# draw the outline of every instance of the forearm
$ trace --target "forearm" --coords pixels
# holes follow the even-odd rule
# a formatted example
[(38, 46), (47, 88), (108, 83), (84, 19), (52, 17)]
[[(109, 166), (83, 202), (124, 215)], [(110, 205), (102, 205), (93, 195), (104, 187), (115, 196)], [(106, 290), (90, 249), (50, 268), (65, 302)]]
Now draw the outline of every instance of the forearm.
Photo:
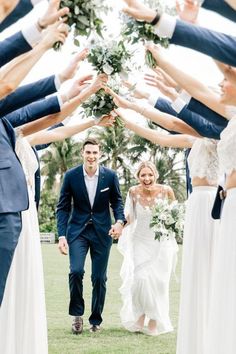
[(45, 43), (40, 43), (33, 49), (29, 52), (22, 55), (8, 64), (7, 66), (0, 70), (0, 98), (4, 97), (10, 93), (15, 90), (20, 83), (25, 77), (31, 69), (46, 51), (48, 48), (43, 44)]
[(190, 126), (181, 120), (169, 114), (161, 112), (160, 111), (156, 109), (151, 107), (143, 108), (144, 107), (137, 103), (134, 103), (132, 106), (135, 111), (143, 114), (143, 115), (162, 127), (170, 131), (178, 132), (183, 134), (187, 134), (195, 136), (199, 136), (195, 130)]
[(63, 140), (81, 132), (89, 128), (94, 127), (95, 123), (94, 119), (86, 119), (81, 123), (71, 126), (65, 126), (56, 128), (53, 130), (49, 131), (45, 131), (34, 134), (28, 137), (28, 140), (33, 147), (33, 145), (42, 144), (46, 144), (54, 142)]

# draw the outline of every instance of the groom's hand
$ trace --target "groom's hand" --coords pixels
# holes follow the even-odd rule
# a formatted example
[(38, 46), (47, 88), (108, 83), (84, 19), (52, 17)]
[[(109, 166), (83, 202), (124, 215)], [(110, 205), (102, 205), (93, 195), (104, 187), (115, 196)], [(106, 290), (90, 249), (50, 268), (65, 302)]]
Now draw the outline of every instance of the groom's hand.
[(67, 241), (65, 237), (61, 237), (60, 236), (59, 241), (58, 247), (61, 254), (66, 255), (68, 254), (68, 245)]
[(109, 234), (112, 238), (116, 240), (116, 239), (120, 239), (118, 238), (120, 237), (122, 233), (123, 227), (120, 223), (116, 222), (118, 223), (115, 223), (115, 224), (111, 226), (111, 228), (109, 232)]

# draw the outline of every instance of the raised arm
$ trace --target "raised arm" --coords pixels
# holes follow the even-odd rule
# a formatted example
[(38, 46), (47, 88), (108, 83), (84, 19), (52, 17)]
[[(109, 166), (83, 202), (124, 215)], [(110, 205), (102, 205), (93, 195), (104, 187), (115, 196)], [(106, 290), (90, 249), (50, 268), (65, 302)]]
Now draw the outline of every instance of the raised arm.
[(113, 96), (115, 104), (119, 107), (134, 110), (134, 111), (143, 115), (157, 124), (169, 131), (173, 131), (185, 134), (193, 135), (194, 136), (199, 137), (199, 134), (195, 130), (180, 119), (168, 114), (161, 112), (155, 108), (151, 107), (147, 107), (137, 102), (131, 102), (119, 96), (115, 92), (108, 88), (106, 88), (106, 91)]
[(171, 61), (167, 59), (166, 55), (157, 46), (153, 45), (148, 45), (147, 48), (151, 51), (159, 66), (178, 83), (178, 85), (189, 93), (193, 97), (204, 104), (224, 117), (228, 119), (227, 106), (220, 102), (220, 96), (212, 91), (207, 86), (203, 84), (198, 80), (176, 67)]
[(115, 110), (118, 116), (120, 116), (122, 120), (123, 120), (126, 127), (131, 130), (138, 135), (152, 142), (152, 143), (157, 144), (164, 147), (181, 148), (191, 148), (196, 138), (193, 137), (189, 135), (184, 134), (174, 135), (169, 135), (161, 133), (155, 130), (138, 125), (137, 124), (132, 122), (128, 117), (128, 113), (121, 109), (116, 109), (118, 110)]

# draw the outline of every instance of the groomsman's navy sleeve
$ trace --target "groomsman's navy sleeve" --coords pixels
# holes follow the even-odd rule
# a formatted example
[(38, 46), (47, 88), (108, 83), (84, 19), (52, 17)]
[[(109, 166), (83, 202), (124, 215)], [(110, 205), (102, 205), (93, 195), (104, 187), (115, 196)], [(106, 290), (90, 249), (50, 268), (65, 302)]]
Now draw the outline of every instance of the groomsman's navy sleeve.
[(4, 65), (16, 57), (22, 54), (31, 50), (32, 48), (28, 42), (27, 42), (22, 33), (23, 32), (17, 32), (17, 33), (11, 36), (0, 42), (0, 67)]
[(66, 236), (67, 234), (67, 225), (70, 217), (72, 205), (71, 206), (72, 198), (72, 194), (69, 181), (69, 177), (68, 172), (66, 172), (64, 177), (63, 184), (62, 184), (60, 196), (56, 211), (57, 218), (57, 222), (58, 236)]
[(192, 111), (199, 114), (208, 120), (208, 121), (220, 126), (223, 128), (224, 128), (227, 126), (228, 122), (228, 120), (219, 114), (209, 108), (197, 100), (196, 100), (193, 98), (192, 97), (189, 103), (188, 102), (187, 108)]
[(236, 66), (236, 37), (231, 36), (218, 32), (214, 31), (198, 26), (179, 20), (177, 20), (174, 32), (172, 38), (170, 38), (170, 43), (180, 45), (203, 53), (217, 60), (232, 66)]
[(9, 114), (4, 117), (11, 123), (11, 124), (14, 128), (21, 125), (28, 123), (45, 116), (56, 113), (60, 112), (60, 107), (57, 96), (53, 96), (46, 99), (40, 100), (24, 107)]
[(224, 1), (222, 0), (205, 0), (202, 5), (203, 8), (213, 11), (229, 19), (232, 21), (236, 22), (236, 11), (229, 5)]
[(218, 139), (220, 138), (220, 134), (224, 128), (223, 127), (216, 124), (208, 121), (207, 117), (203, 116), (192, 111), (185, 106), (177, 115), (177, 112), (171, 107), (171, 103), (167, 100), (163, 98), (159, 98), (156, 103), (155, 108), (156, 108), (163, 112), (168, 113), (177, 117), (182, 120), (189, 125), (198, 132), (201, 136), (210, 138), (214, 139)]
[(31, 0), (20, 0), (16, 7), (15, 8), (0, 24), (0, 32), (4, 30), (11, 25), (23, 17), (32, 10), (33, 6)]
[(11, 94), (7, 96), (4, 99), (0, 100), (0, 117), (10, 113), (16, 110), (33, 102), (43, 98), (57, 91), (55, 84), (55, 75), (48, 77), (27, 85), (22, 86), (17, 89)]

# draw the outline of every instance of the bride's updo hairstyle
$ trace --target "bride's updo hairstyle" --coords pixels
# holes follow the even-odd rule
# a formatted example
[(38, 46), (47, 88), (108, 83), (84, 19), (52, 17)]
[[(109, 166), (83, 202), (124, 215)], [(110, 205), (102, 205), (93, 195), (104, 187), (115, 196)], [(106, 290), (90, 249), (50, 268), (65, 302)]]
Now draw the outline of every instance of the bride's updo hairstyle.
[(152, 171), (154, 175), (156, 180), (158, 179), (159, 175), (159, 174), (157, 170), (155, 165), (150, 161), (143, 161), (145, 162), (141, 162), (136, 172), (136, 178), (139, 179), (139, 177), (140, 173), (143, 168), (148, 168)]

